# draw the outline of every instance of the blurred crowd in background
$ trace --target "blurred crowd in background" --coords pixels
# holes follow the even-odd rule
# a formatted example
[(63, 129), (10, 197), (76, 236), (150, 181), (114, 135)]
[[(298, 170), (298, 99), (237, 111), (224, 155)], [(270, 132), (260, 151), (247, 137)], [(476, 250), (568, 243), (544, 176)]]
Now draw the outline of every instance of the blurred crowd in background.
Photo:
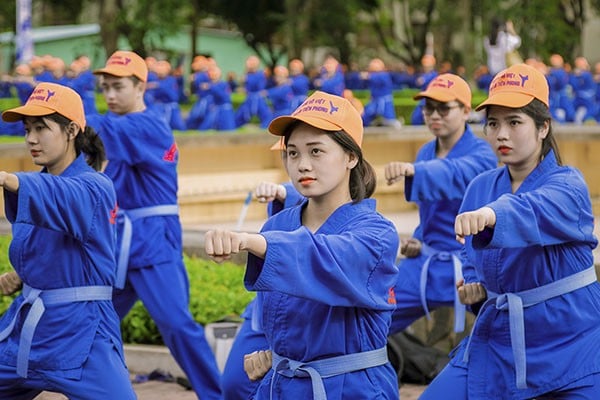
[[(471, 84), (474, 91), (486, 92), (493, 78), (487, 65), (480, 66), (468, 77), (464, 67), (452, 65), (448, 62), (438, 62), (433, 55), (424, 55), (419, 66), (401, 64), (387, 65), (379, 58), (372, 59), (364, 70), (355, 65), (342, 65), (332, 56), (328, 56), (321, 66), (307, 68), (300, 59), (291, 59), (287, 65), (280, 65), (272, 69), (262, 67), (259, 58), (253, 55), (246, 59), (243, 77), (231, 72), (224, 74), (215, 60), (209, 56), (197, 55), (189, 66), (172, 64), (168, 61), (151, 57), (146, 58), (149, 74), (145, 99), (147, 106), (159, 109), (174, 130), (235, 130), (253, 121), (265, 128), (276, 116), (288, 114), (304, 101), (311, 91), (320, 90), (349, 98), (360, 110), (365, 126), (382, 125), (398, 129), (404, 124), (418, 125), (423, 123), (420, 105), (416, 104), (409, 121), (397, 117), (394, 99), (405, 89), (423, 90), (439, 74), (450, 72), (461, 76)], [(573, 60), (564, 60), (560, 54), (554, 54), (548, 60), (528, 59), (523, 61), (544, 73), (550, 86), (550, 106), (555, 121), (559, 123), (596, 124), (600, 119), (600, 61), (592, 67), (586, 58), (578, 57)], [(96, 97), (99, 91), (99, 82), (92, 72), (89, 58), (83, 54), (69, 63), (51, 55), (36, 56), (27, 64), (17, 65), (12, 73), (2, 76), (0, 83), (0, 98), (18, 98), (20, 103), (24, 103), (38, 82), (53, 82), (71, 87), (82, 96), (87, 114), (97, 114)], [(244, 100), (234, 105), (231, 96), (239, 92)], [(2, 133), (12, 134), (10, 127), (3, 126)]]

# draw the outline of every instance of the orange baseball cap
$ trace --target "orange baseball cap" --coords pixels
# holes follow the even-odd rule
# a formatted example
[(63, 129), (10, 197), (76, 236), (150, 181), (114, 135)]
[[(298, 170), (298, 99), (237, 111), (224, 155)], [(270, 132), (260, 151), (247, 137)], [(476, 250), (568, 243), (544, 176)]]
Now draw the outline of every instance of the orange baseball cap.
[(414, 96), (415, 101), (422, 98), (429, 98), (436, 101), (443, 102), (448, 102), (454, 100), (461, 102), (467, 109), (471, 108), (472, 93), (469, 84), (464, 79), (459, 76), (454, 74), (447, 73), (439, 75), (430, 82), (425, 91), (423, 91)]
[(302, 121), (314, 127), (328, 131), (336, 131), (343, 130), (360, 146), (362, 145), (363, 133), (364, 130), (361, 116), (354, 106), (345, 98), (320, 91), (316, 91), (311, 95), (289, 116), (281, 116), (274, 119), (269, 125), (268, 129), (272, 134), (282, 136), (284, 135), (288, 126), (295, 121)]
[(144, 59), (134, 52), (118, 50), (119, 51), (114, 52), (107, 61), (105, 67), (100, 69), (94, 70), (93, 74), (107, 74), (119, 77), (125, 77), (134, 76), (144, 82), (147, 82), (148, 68)]
[(52, 83), (44, 82), (37, 85), (28, 99), (26, 103), (22, 106), (7, 110), (2, 113), (2, 119), (7, 122), (16, 122), (22, 120), (28, 116), (44, 116), (57, 113), (75, 122), (84, 130), (86, 125), (86, 121), (82, 101), (79, 95), (73, 90), (65, 86)]
[(545, 77), (540, 71), (535, 68), (525, 64), (517, 64), (500, 72), (495, 76), (490, 85), (488, 98), (475, 109), (478, 111), (490, 105), (495, 105), (513, 108), (518, 108), (523, 107), (530, 103), (534, 98), (539, 100), (549, 107), (549, 89), (547, 81)]

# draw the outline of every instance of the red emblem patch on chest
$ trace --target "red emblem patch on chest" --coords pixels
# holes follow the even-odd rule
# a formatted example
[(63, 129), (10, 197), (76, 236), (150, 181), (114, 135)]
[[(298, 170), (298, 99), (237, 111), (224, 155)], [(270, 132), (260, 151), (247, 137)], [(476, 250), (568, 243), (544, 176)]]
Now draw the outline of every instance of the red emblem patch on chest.
[(394, 287), (390, 287), (388, 291), (388, 301), (387, 299), (388, 304), (396, 304), (396, 299), (395, 294)]
[(178, 149), (176, 143), (173, 143), (173, 144), (165, 153), (163, 157), (163, 160), (169, 162), (174, 162), (177, 154)]
[(110, 220), (109, 218), (110, 224), (116, 224), (116, 221), (118, 213), (118, 205), (115, 203), (114, 209), (110, 210)]

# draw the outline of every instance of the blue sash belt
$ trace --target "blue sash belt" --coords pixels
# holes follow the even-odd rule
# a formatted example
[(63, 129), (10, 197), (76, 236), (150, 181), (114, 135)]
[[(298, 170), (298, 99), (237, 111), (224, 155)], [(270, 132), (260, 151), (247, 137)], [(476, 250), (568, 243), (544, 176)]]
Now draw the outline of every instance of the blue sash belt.
[(129, 255), (132, 237), (132, 222), (142, 218), (154, 216), (159, 216), (178, 215), (178, 205), (159, 205), (127, 210), (120, 209), (118, 212), (118, 216), (123, 219), (123, 230), (119, 256), (117, 267), (117, 275), (115, 285), (116, 288), (123, 289), (125, 285), (126, 275), (129, 259)]
[[(564, 295), (591, 284), (597, 281), (595, 270), (593, 266), (587, 269), (546, 285), (515, 293), (508, 293), (498, 294), (488, 291), (488, 298), (479, 312), (481, 316), (484, 309), (492, 304), (499, 310), (508, 310), (510, 335), (516, 374), (516, 385), (518, 389), (526, 389), (526, 354), (524, 320), (524, 308), (541, 303), (558, 296)], [(467, 343), (463, 359), (466, 363), (468, 361), (471, 340), (478, 318), (474, 324), (471, 335)]]
[(327, 358), (309, 362), (301, 362), (289, 359), (272, 352), (272, 368), (275, 372), (271, 381), (271, 398), (276, 374), (280, 374), (289, 378), (295, 377), (304, 378), (308, 378), (311, 380), (314, 400), (326, 400), (327, 396), (325, 390), (322, 379), (386, 364), (388, 361), (386, 346), (379, 349)]
[[(446, 251), (438, 251), (422, 243), (422, 253), (428, 257), (421, 270), (420, 285), (420, 291), (421, 303), (426, 315), (427, 319), (431, 319), (427, 304), (426, 292), (429, 266), (432, 259), (436, 259), (442, 261), (452, 260), (453, 264), (455, 285), (463, 278), (462, 273), (462, 264), (458, 257), (454, 253)], [(466, 314), (466, 306), (460, 302), (458, 295), (458, 291), (454, 289), (454, 332), (460, 332), (464, 331)]]
[(45, 305), (49, 305), (88, 301), (112, 301), (112, 286), (84, 286), (45, 290), (35, 289), (25, 284), (24, 283), (22, 293), (24, 300), (20, 305), (9, 325), (0, 334), (0, 341), (5, 340), (13, 330), (18, 316), (24, 305), (30, 304), (31, 308), (28, 312), (22, 327), (19, 343), (17, 358), (17, 374), (22, 377), (27, 378), (29, 356), (32, 342), (35, 330), (45, 310)]

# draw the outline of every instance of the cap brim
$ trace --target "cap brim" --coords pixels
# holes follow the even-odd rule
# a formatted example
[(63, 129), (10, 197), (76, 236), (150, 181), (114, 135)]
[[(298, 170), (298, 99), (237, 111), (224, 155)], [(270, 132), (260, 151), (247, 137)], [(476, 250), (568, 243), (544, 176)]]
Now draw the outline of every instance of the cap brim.
[(429, 98), (436, 101), (443, 102), (447, 102), (457, 99), (454, 95), (447, 92), (438, 91), (434, 90), (430, 90), (428, 91), (424, 91), (419, 93), (412, 98), (418, 100), (424, 98)]
[(268, 128), (269, 132), (275, 135), (282, 136), (285, 134), (287, 129), (289, 125), (296, 121), (301, 121), (306, 123), (314, 127), (328, 131), (337, 131), (343, 129), (337, 125), (325, 120), (317, 118), (313, 118), (304, 116), (282, 116), (276, 118), (269, 124)]
[(484, 108), (494, 105), (498, 106), (502, 106), (510, 108), (518, 108), (523, 107), (530, 103), (535, 97), (527, 94), (511, 92), (502, 92), (491, 96), (482, 103), (475, 108), (476, 111), (480, 111)]
[(43, 116), (52, 114), (56, 112), (55, 110), (50, 108), (44, 107), (37, 105), (24, 105), (13, 109), (7, 110), (2, 113), (2, 119), (7, 122), (16, 122), (22, 120), (28, 116)]
[(119, 77), (123, 77), (134, 76), (131, 71), (130, 69), (122, 68), (121, 68), (117, 66), (110, 66), (112, 67), (107, 67), (99, 69), (93, 71), (93, 74), (107, 74)]

